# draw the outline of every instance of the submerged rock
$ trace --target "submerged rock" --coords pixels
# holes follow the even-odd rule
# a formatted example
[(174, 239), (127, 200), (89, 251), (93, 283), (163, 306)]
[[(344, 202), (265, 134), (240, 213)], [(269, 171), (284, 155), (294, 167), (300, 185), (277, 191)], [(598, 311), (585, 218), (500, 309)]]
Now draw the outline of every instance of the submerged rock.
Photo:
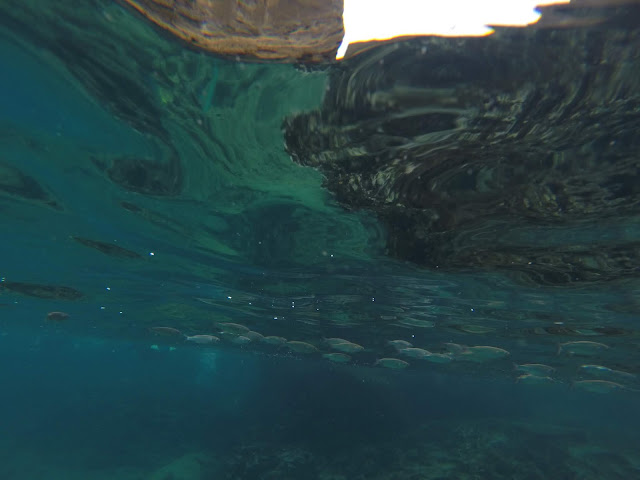
[(216, 460), (209, 455), (199, 453), (188, 453), (166, 464), (150, 474), (149, 480), (203, 480), (209, 477), (212, 468)]

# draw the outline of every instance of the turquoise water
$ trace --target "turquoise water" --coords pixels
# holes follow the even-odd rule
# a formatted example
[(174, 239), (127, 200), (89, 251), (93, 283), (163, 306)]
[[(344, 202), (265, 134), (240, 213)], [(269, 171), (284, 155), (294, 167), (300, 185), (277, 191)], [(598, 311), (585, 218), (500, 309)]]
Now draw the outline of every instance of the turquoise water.
[[(38, 26), (19, 23), (38, 9), (29, 2), (4, 8), (0, 34), (0, 374), (0, 479), (150, 479), (154, 480), (273, 479), (640, 479), (640, 402), (637, 277), (559, 285), (529, 282), (492, 268), (425, 268), (388, 256), (387, 227), (372, 211), (347, 208), (327, 189), (320, 171), (294, 163), (284, 149), (283, 122), (288, 116), (319, 108), (330, 81), (327, 70), (309, 71), (289, 65), (248, 64), (190, 51), (118, 5), (96, 1), (75, 9), (42, 11)], [(557, 229), (535, 221), (490, 241), (541, 246), (634, 242), (637, 237), (637, 210), (603, 224), (581, 224), (556, 236)], [(193, 335), (214, 335), (213, 344), (196, 343)], [(393, 346), (395, 339), (410, 342), (418, 351)]]

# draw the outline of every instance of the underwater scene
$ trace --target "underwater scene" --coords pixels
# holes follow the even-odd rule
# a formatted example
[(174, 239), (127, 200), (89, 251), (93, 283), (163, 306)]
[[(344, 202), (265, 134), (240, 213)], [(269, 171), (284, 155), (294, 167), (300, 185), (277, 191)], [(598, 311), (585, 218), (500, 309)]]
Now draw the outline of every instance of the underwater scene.
[[(640, 3), (633, 1), (580, 1), (545, 11), (539, 28), (496, 28), (494, 35), (470, 37), (421, 36), (366, 47), (340, 61), (289, 52), (278, 58), (276, 45), (242, 55), (213, 35), (201, 18), (205, 2), (145, 0), (4, 0), (0, 12), (0, 480), (631, 480), (640, 478)], [(252, 16), (262, 1), (236, 2)], [(237, 42), (256, 33), (241, 21)]]

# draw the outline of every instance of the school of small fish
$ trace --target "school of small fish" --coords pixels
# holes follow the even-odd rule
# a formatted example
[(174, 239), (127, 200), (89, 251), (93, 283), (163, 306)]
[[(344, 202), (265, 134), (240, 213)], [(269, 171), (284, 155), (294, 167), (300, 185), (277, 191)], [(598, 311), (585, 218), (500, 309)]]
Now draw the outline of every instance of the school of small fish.
[[(316, 356), (337, 365), (351, 364), (397, 370), (431, 364), (445, 364), (455, 363), (461, 365), (479, 364), (496, 365), (513, 365), (514, 381), (521, 385), (543, 386), (564, 384), (574, 389), (597, 394), (605, 394), (615, 392), (640, 392), (640, 380), (636, 373), (595, 363), (585, 363), (576, 367), (566, 362), (570, 359), (587, 360), (601, 360), (612, 347), (600, 342), (582, 340), (557, 343), (556, 366), (539, 363), (512, 363), (511, 352), (499, 346), (487, 345), (466, 345), (448, 342), (426, 348), (420, 347), (405, 339), (390, 339), (383, 345), (382, 350), (371, 349), (347, 339), (334, 337), (317, 340), (311, 339), (297, 340), (275, 335), (265, 335), (239, 323), (221, 322), (216, 324), (211, 333), (186, 334), (174, 327), (159, 325), (148, 329), (153, 335), (173, 339), (180, 339), (185, 342), (201, 346), (224, 345), (240, 347), (250, 345), (276, 352), (312, 356)], [(476, 335), (481, 335), (494, 330), (475, 325), (463, 325), (457, 330)], [(52, 312), (47, 315), (48, 319), (58, 321), (65, 320), (69, 316), (61, 312)], [(151, 349), (160, 349), (155, 343)], [(361, 355), (368, 353), (366, 361)], [(434, 366), (430, 368), (448, 368)], [(377, 354), (377, 358), (370, 359)]]

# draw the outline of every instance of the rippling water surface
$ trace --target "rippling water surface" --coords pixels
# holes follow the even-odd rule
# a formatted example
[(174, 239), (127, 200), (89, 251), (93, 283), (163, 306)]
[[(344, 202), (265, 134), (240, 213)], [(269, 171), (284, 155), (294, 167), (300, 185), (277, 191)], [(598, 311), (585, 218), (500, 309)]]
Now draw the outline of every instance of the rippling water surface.
[[(608, 98), (594, 87), (605, 73), (585, 61), (561, 124), (572, 125), (579, 105), (602, 117), (598, 135), (587, 142), (574, 131), (558, 131), (533, 149), (529, 136), (544, 128), (542, 97), (527, 111), (535, 125), (494, 141), (496, 171), (470, 132), (442, 147), (451, 161), (415, 177), (396, 177), (389, 168), (401, 147), (417, 162), (465, 124), (431, 116), (413, 124), (397, 121), (416, 102), (436, 102), (432, 109), (474, 116), (480, 107), (461, 108), (414, 89), (378, 85), (377, 102), (392, 96), (382, 127), (367, 108), (340, 102), (345, 75), (352, 75), (356, 99), (371, 84), (356, 77), (381, 53), (367, 53), (343, 66), (303, 67), (294, 65), (247, 63), (190, 50), (117, 3), (94, 0), (87, 2), (10, 2), (0, 6), (0, 333), (0, 478), (10, 480), (61, 479), (552, 479), (630, 479), (640, 477), (639, 432), (640, 373), (637, 176), (640, 166), (634, 130), (640, 109), (638, 30), (625, 23), (586, 33), (585, 59), (601, 36), (616, 48), (602, 54), (607, 80), (617, 88)], [(455, 76), (457, 101), (480, 102), (474, 79), (487, 76), (460, 56), (446, 63), (441, 52), (458, 46), (434, 42), (423, 52), (438, 51), (440, 71), (413, 77), (442, 93)], [(546, 87), (509, 76), (500, 86), (567, 93), (565, 79)], [(508, 115), (495, 106), (493, 127), (479, 121), (488, 137)], [(562, 30), (526, 40), (533, 44), (572, 33)], [(365, 183), (373, 162), (380, 162), (378, 184)], [(394, 77), (393, 63), (380, 62), (380, 78)], [(295, 130), (302, 117), (315, 119), (303, 130)], [(398, 50), (422, 51), (407, 41)], [(504, 191), (500, 182), (524, 186)]]

